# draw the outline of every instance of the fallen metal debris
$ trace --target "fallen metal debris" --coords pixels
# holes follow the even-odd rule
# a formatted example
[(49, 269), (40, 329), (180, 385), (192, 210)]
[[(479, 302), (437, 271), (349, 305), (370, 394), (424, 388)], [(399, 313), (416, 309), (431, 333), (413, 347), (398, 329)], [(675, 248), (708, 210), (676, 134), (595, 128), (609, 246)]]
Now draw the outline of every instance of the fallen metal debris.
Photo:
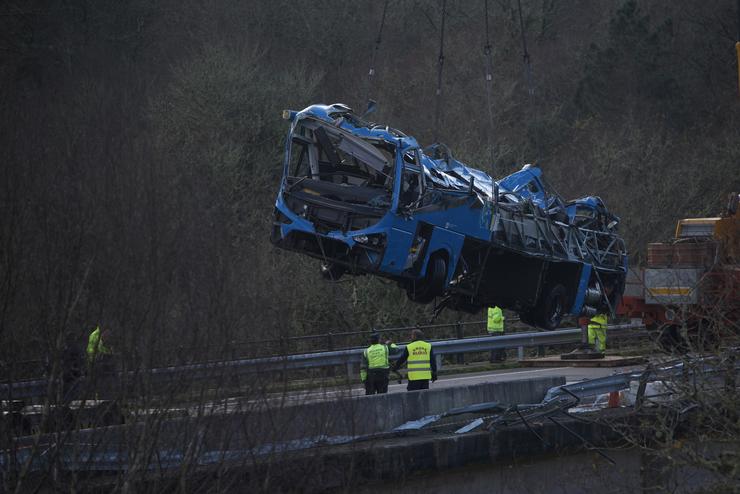
[(453, 409), (441, 414), (431, 415), (407, 422), (393, 429), (397, 432), (411, 430), (419, 430), (426, 426), (436, 422), (441, 419), (457, 415), (470, 414), (489, 412), (500, 412), (507, 409), (498, 402), (483, 402)]
[[(539, 404), (508, 405), (497, 402), (474, 404), (439, 414), (427, 416), (404, 424), (394, 429), (395, 432), (412, 431), (420, 431), (443, 419), (454, 415), (471, 414), (482, 414), (454, 432), (465, 433), (476, 429), (484, 425), (490, 430), (516, 423), (523, 423), (534, 433), (528, 422), (538, 418), (548, 418), (560, 414), (567, 414), (572, 411), (578, 412), (595, 411), (605, 407), (611, 392), (622, 392), (621, 406), (635, 406), (646, 400), (655, 403), (666, 403), (678, 398), (676, 391), (669, 383), (674, 379), (683, 378), (699, 373), (709, 375), (726, 371), (725, 366), (714, 357), (694, 358), (688, 366), (686, 362), (674, 362), (658, 367), (649, 367), (644, 370), (621, 373), (610, 376), (582, 381), (551, 388)], [(740, 369), (740, 364), (736, 364), (736, 369)]]

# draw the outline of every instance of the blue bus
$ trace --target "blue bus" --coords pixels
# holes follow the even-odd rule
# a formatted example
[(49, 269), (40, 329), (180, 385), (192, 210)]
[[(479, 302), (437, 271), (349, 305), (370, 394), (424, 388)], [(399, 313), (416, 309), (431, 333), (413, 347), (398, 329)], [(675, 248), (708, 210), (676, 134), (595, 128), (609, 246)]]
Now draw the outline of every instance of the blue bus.
[(602, 200), (594, 196), (566, 203), (545, 181), (540, 168), (528, 165), (499, 181), (455, 159), (448, 147), (438, 143), (423, 150), (415, 139), (391, 127), (366, 121), (343, 104), (311, 106), (299, 112), (286, 110), (283, 117), (291, 123), (285, 145), (282, 180), (276, 202), (271, 242), (278, 247), (318, 258), (322, 277), (333, 281), (344, 275), (372, 274), (394, 280), (414, 302), (429, 303), (438, 298), (446, 307), (471, 312), (494, 305), (517, 311), (525, 322), (550, 330), (558, 326), (563, 316), (613, 312), (622, 293), (627, 269), (627, 251), (617, 232), (618, 217), (608, 212)]

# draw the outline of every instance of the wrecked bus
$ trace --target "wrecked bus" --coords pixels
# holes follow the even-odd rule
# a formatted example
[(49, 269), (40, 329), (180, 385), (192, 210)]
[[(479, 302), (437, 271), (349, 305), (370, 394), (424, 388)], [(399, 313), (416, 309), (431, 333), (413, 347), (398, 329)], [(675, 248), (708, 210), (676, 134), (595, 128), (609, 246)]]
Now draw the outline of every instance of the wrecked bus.
[(600, 198), (590, 197), (566, 203), (547, 184), (539, 168), (528, 165), (496, 183), (484, 172), (458, 162), (447, 147), (439, 143), (423, 150), (415, 139), (393, 128), (365, 121), (344, 104), (311, 106), (299, 112), (287, 110), (283, 115), (291, 124), (286, 138), (282, 180), (276, 203), (271, 241), (278, 247), (319, 258), (322, 276), (333, 281), (345, 274), (371, 274), (395, 280), (414, 302), (428, 303), (442, 296), (442, 305), (469, 312), (495, 305), (517, 311), (525, 322), (550, 330), (558, 326), (563, 316), (612, 312), (623, 290), (628, 261), (623, 240), (616, 233), (618, 218), (607, 211)]

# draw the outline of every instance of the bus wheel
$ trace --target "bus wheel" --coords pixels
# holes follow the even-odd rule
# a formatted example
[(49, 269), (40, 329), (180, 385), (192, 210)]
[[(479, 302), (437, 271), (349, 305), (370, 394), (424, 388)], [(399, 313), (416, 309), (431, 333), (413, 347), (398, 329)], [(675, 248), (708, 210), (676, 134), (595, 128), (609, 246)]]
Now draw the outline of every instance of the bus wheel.
[(421, 280), (409, 284), (407, 288), (407, 295), (410, 300), (414, 302), (425, 304), (432, 302), (435, 297), (443, 294), (446, 277), (447, 265), (443, 256), (435, 255), (429, 261), (425, 277)]
[(566, 309), (567, 297), (567, 293), (565, 287), (560, 284), (555, 284), (546, 295), (539, 308), (537, 322), (542, 329), (553, 330), (559, 326)]
[(677, 354), (681, 355), (687, 353), (689, 349), (687, 343), (681, 334), (679, 325), (665, 325), (660, 328), (660, 332), (657, 339), (658, 345), (663, 352), (670, 354)]

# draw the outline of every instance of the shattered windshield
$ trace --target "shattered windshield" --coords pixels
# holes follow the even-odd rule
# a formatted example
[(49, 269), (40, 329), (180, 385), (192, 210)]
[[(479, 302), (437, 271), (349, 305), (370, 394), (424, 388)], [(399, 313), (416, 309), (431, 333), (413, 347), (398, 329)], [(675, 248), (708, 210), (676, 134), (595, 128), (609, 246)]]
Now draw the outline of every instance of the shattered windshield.
[(393, 178), (393, 164), (394, 148), (383, 141), (371, 142), (354, 137), (339, 129), (311, 119), (305, 119), (298, 123), (293, 133), (289, 176), (299, 178), (323, 181), (348, 186), (352, 186), (391, 189)]

